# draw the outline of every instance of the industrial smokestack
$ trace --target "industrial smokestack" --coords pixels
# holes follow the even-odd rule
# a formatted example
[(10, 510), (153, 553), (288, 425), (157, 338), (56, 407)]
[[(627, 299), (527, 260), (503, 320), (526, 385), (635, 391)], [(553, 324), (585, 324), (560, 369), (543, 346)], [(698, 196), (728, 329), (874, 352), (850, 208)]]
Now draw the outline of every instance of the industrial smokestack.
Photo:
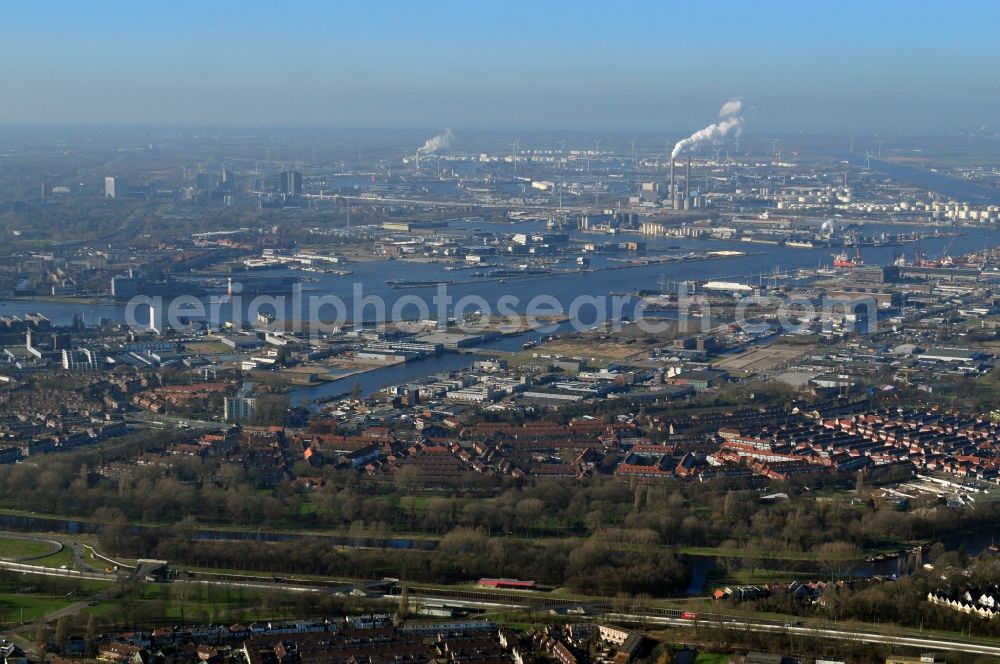
[(450, 129), (446, 129), (443, 133), (428, 139), (421, 147), (417, 149), (415, 157), (416, 165), (416, 169), (419, 170), (420, 166), (419, 162), (421, 153), (430, 154), (437, 152), (440, 150), (449, 148), (454, 137)]
[(691, 165), (691, 157), (687, 157), (684, 192), (686, 198), (690, 198), (690, 187)]
[(675, 159), (671, 158), (670, 166), (669, 185), (668, 194), (672, 202), (675, 195), (675, 179), (674, 175)]

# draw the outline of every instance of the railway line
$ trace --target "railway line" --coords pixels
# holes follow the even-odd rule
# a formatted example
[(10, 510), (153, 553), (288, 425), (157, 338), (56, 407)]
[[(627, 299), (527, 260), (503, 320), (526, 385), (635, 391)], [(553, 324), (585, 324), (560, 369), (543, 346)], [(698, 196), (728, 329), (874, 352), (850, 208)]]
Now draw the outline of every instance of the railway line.
[[(643, 602), (597, 597), (562, 597), (535, 591), (501, 591), (486, 589), (459, 589), (406, 584), (406, 592), (411, 604), (432, 607), (446, 606), (481, 613), (516, 611), (558, 613), (598, 616), (607, 621), (647, 626), (656, 625), (711, 630), (735, 630), (831, 639), (860, 643), (871, 643), (1000, 657), (1000, 642), (966, 637), (959, 639), (946, 635), (934, 635), (901, 628), (870, 630), (858, 625), (812, 621), (807, 625), (793, 618), (785, 620), (660, 607)], [(346, 594), (360, 592), (372, 598), (399, 599), (404, 585), (391, 577), (375, 580), (307, 579), (285, 576), (178, 570), (176, 581), (200, 584), (302, 593)], [(0, 565), (15, 572), (107, 581), (109, 585), (90, 598), (91, 603), (107, 597), (113, 587), (130, 580), (148, 583), (147, 574), (166, 565), (166, 561), (140, 560), (135, 567), (118, 575), (7, 562)], [(87, 602), (80, 602), (61, 610), (58, 614), (79, 612)]]

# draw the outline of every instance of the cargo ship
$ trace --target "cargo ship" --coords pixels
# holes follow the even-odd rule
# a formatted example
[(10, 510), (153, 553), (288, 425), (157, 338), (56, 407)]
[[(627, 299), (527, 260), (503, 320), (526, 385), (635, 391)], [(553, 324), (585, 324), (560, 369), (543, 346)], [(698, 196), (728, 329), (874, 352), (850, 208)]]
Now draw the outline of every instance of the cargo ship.
[(853, 259), (849, 257), (847, 253), (835, 254), (833, 264), (835, 268), (851, 268), (863, 264), (860, 257)]
[(544, 268), (537, 268), (524, 267), (515, 269), (496, 269), (486, 273), (486, 276), (491, 277), (512, 278), (528, 276), (537, 276), (551, 274), (551, 270)]
[(432, 287), (440, 285), (449, 285), (455, 282), (448, 280), (421, 280), (399, 279), (386, 280), (386, 284), (393, 288), (409, 288)]

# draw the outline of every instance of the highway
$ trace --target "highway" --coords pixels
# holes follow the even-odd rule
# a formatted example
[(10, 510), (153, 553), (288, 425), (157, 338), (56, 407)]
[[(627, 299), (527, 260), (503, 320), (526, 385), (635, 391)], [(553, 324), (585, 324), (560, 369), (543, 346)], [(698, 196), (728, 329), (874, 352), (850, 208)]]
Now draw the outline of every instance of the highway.
[[(559, 597), (537, 592), (450, 589), (425, 586), (407, 586), (408, 601), (411, 606), (439, 607), (444, 605), (484, 613), (508, 611), (554, 612), (603, 617), (607, 621), (641, 625), (667, 626), (691, 629), (740, 631), (791, 635), (860, 643), (874, 643), (911, 648), (1000, 657), (1000, 644), (968, 637), (958, 640), (949, 636), (926, 635), (902, 628), (896, 633), (830, 623), (802, 624), (792, 617), (786, 621), (716, 613), (699, 612), (696, 619), (682, 618), (683, 610), (654, 607), (629, 608), (627, 602), (595, 598), (580, 599)], [(392, 580), (329, 581), (297, 578), (179, 571), (181, 577), (177, 582), (259, 590), (305, 593), (346, 594), (360, 591), (376, 599), (397, 600), (401, 587)], [(90, 546), (68, 540), (17, 533), (18, 537), (35, 539), (52, 544), (59, 543), (73, 550), (76, 565), (85, 569), (60, 569), (18, 562), (0, 561), (0, 568), (21, 573), (105, 581), (109, 585), (93, 596), (46, 616), (47, 621), (82, 610), (90, 603), (104, 599), (117, 585), (131, 581), (145, 582), (145, 575), (166, 561), (140, 561), (135, 569), (120, 563), (121, 571), (115, 576), (86, 565), (82, 550)], [(107, 561), (115, 562), (94, 551), (94, 555)]]
[(126, 421), (156, 426), (161, 428), (184, 429), (191, 433), (198, 433), (220, 429), (228, 426), (223, 422), (216, 422), (193, 419), (193, 418), (174, 415), (158, 414), (146, 412), (127, 413), (125, 419)]
[(112, 576), (91, 572), (34, 565), (4, 561), (0, 561), (0, 569), (4, 569), (15, 572), (45, 576), (52, 576), (79, 579), (85, 579), (103, 581), (112, 581), (117, 580)]
[[(698, 620), (681, 618), (682, 609), (647, 608), (641, 612), (617, 610), (607, 602), (584, 603), (527, 593), (516, 601), (509, 601), (510, 595), (501, 596), (488, 592), (439, 590), (437, 595), (425, 594), (435, 591), (425, 588), (416, 588), (419, 594), (408, 599), (410, 605), (423, 604), (430, 606), (446, 605), (484, 611), (511, 610), (543, 611), (562, 610), (575, 607), (583, 610), (588, 615), (600, 615), (609, 621), (643, 625), (671, 626), (691, 629), (726, 630), (737, 630), (749, 632), (787, 634), (808, 637), (817, 637), (857, 643), (876, 643), (896, 646), (1000, 657), (1000, 646), (986, 641), (976, 641), (970, 637), (960, 640), (949, 638), (853, 629), (828, 624), (802, 625), (789, 618), (790, 622), (767, 619), (759, 619), (716, 613), (698, 613)], [(459, 594), (482, 595), (482, 599), (461, 599)]]
[(966, 641), (886, 634), (878, 632), (860, 631), (803, 626), (794, 624), (775, 624), (729, 617), (713, 621), (703, 620), (696, 621), (645, 614), (609, 613), (604, 616), (612, 620), (632, 623), (694, 628), (737, 630), (752, 632), (791, 634), (805, 637), (824, 638), (863, 644), (874, 643), (904, 647), (982, 655), (1000, 656), (1000, 646)]
[[(801, 625), (796, 623), (738, 617), (721, 614), (699, 614), (699, 619), (695, 620), (680, 618), (682, 610), (659, 609), (648, 613), (622, 612), (610, 610), (598, 613), (606, 620), (637, 625), (653, 625), (697, 629), (739, 631), (758, 633), (788, 634), (805, 637), (824, 638), (861, 644), (875, 643), (902, 647), (1000, 657), (1000, 645), (994, 645), (987, 642), (894, 634), (873, 631)], [(455, 599), (451, 597), (440, 597), (422, 596), (408, 599), (411, 605), (422, 604), (433, 606), (445, 605), (485, 611), (495, 611), (499, 609), (520, 610), (552, 610), (541, 607), (513, 603)]]

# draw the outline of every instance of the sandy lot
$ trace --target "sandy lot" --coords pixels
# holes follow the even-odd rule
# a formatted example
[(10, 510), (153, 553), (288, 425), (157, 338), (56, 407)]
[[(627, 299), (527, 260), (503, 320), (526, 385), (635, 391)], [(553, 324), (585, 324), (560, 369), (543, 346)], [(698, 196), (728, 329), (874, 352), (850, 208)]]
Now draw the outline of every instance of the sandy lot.
[(770, 346), (756, 347), (738, 355), (726, 358), (713, 364), (713, 368), (728, 371), (735, 374), (749, 375), (768, 371), (776, 367), (792, 361), (812, 351), (812, 346), (796, 346), (772, 345)]

